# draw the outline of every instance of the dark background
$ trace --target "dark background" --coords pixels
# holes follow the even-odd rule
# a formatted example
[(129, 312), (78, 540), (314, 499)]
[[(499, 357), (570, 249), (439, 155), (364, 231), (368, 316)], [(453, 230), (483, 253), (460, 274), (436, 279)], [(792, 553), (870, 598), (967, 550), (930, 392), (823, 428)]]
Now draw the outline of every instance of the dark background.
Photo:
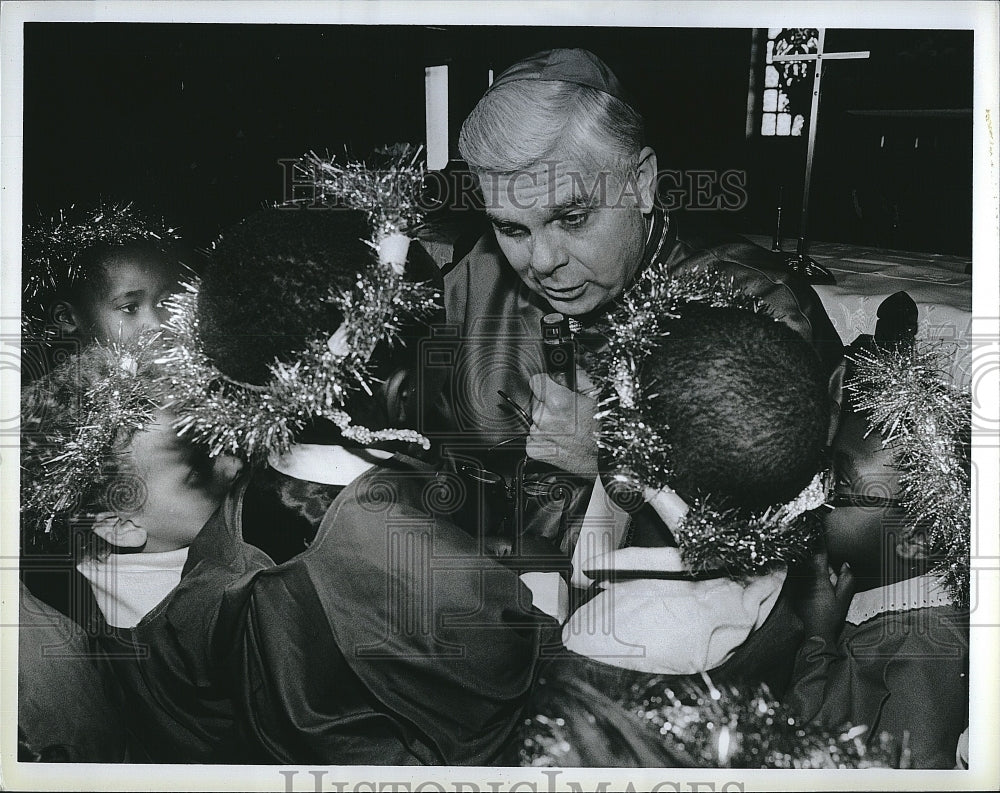
[[(752, 29), (597, 28), (30, 23), (25, 26), (24, 140), (24, 221), (74, 203), (87, 205), (99, 199), (130, 200), (159, 211), (196, 245), (208, 244), (218, 231), (263, 203), (283, 198), (284, 172), (279, 161), (314, 151), (366, 153), (377, 146), (398, 141), (421, 142), (424, 137), (424, 66), (449, 63), (452, 136), (486, 87), (489, 67), (498, 72), (522, 56), (554, 46), (581, 46), (593, 50), (616, 71), (647, 121), (647, 136), (665, 169), (747, 172), (747, 204), (738, 211), (716, 213), (715, 219), (742, 232), (771, 233), (778, 187), (784, 184), (786, 238), (796, 235), (806, 139), (746, 137)], [(967, 31), (828, 30), (826, 50), (872, 50), (869, 61), (835, 61), (825, 70), (809, 229), (811, 238), (907, 249), (971, 253), (972, 33)]]

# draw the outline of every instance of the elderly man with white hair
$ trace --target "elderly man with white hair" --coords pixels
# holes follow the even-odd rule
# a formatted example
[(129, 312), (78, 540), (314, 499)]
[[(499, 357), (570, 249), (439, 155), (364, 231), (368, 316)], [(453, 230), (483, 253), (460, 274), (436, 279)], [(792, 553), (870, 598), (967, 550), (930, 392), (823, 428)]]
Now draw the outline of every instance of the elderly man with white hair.
[[(655, 262), (677, 273), (710, 266), (733, 278), (737, 285), (762, 299), (774, 314), (811, 343), (831, 374), (841, 357), (842, 345), (814, 290), (771, 253), (738, 237), (708, 240), (689, 237), (656, 201), (658, 156), (644, 141), (643, 120), (610, 69), (592, 53), (578, 49), (556, 49), (535, 54), (501, 73), (464, 122), (458, 148), (478, 180), (492, 228), (445, 276), (448, 321), (458, 326), (460, 339), (449, 395), (464, 449), (472, 456), (526, 431), (524, 417), (508, 406), (512, 400), (533, 418), (525, 449), (529, 458), (592, 481), (597, 467), (593, 436), (595, 407), (586, 370), (579, 367), (589, 345), (599, 344), (601, 320), (645, 269)], [(569, 318), (581, 354), (573, 390), (547, 376), (539, 326), (542, 317), (555, 311)], [(564, 509), (541, 508), (542, 522), (531, 529), (571, 552), (575, 533), (569, 521), (574, 508), (563, 502)], [(502, 467), (495, 457), (486, 459), (485, 467)], [(589, 488), (576, 491), (578, 507)]]

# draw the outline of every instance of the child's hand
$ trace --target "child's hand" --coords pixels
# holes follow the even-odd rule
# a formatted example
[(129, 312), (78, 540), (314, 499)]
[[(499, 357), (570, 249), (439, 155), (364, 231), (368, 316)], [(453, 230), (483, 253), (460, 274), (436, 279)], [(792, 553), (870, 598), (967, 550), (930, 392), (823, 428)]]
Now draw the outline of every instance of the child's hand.
[(807, 636), (818, 636), (833, 643), (839, 635), (855, 591), (855, 578), (847, 562), (842, 565), (835, 584), (831, 580), (831, 573), (825, 549), (813, 556), (810, 564), (803, 566), (803, 578), (793, 579), (792, 606), (804, 623)]

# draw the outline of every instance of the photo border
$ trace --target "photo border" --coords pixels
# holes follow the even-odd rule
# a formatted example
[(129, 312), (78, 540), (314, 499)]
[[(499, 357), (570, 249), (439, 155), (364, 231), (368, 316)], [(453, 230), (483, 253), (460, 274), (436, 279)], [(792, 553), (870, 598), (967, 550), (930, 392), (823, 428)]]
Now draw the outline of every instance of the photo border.
[[(23, 44), (24, 21), (197, 23), (521, 25), (691, 27), (758, 27), (804, 21), (823, 28), (970, 29), (975, 30), (973, 304), (974, 324), (988, 341), (974, 366), (987, 371), (996, 366), (998, 339), (998, 155), (998, 6), (991, 2), (726, 2), (620, 2), (612, 6), (604, 2), (361, 2), (325, 3), (303, 2), (8, 2), (0, 10), (0, 94), (0, 184), (0, 239), (2, 243), (0, 339), (19, 337)], [(972, 456), (978, 479), (975, 514), (979, 521), (973, 566), (981, 595), (973, 620), (975, 653), (970, 663), (970, 722), (980, 728), (970, 730), (970, 771), (851, 770), (847, 771), (776, 771), (619, 769), (433, 768), (125, 765), (16, 763), (16, 677), (17, 625), (18, 470), (16, 445), (0, 447), (0, 557), (0, 649), (3, 659), (0, 686), (0, 786), (6, 789), (127, 790), (487, 790), (491, 791), (593, 789), (650, 789), (671, 790), (955, 790), (996, 788), (1000, 776), (995, 744), (1000, 719), (998, 569), (998, 467), (996, 438), (978, 438)], [(19, 413), (18, 370), (0, 357), (0, 415), (6, 420)], [(996, 427), (998, 382), (989, 376), (975, 396)]]

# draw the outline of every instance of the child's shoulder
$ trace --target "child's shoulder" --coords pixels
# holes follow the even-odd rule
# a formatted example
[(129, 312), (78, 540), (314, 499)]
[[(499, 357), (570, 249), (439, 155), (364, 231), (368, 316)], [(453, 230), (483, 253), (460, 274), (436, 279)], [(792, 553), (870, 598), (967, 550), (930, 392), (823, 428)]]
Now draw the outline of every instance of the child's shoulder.
[(950, 594), (935, 576), (925, 575), (903, 580), (894, 584), (858, 593), (852, 601), (841, 637), (841, 645), (856, 659), (871, 658), (895, 659), (899, 662), (916, 661), (924, 665), (932, 661), (966, 663), (969, 655), (969, 629), (968, 610), (955, 605)]
[(331, 506), (326, 519), (333, 513), (345, 515), (359, 513), (376, 515), (389, 514), (425, 514), (429, 516), (449, 511), (468, 497), (463, 481), (457, 474), (404, 454), (396, 454), (363, 474), (349, 484)]

